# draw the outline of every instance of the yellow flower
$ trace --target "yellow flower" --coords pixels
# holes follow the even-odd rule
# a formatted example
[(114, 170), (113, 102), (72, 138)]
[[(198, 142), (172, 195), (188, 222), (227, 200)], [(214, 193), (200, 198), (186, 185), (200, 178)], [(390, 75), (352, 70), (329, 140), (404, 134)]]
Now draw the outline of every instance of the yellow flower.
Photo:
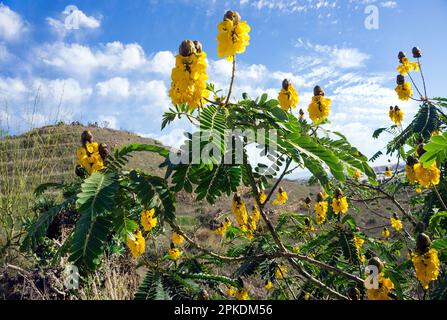
[(168, 250), (168, 254), (171, 259), (176, 260), (182, 255), (182, 252), (177, 248), (173, 247)]
[(316, 212), (316, 218), (317, 224), (321, 225), (322, 224), (325, 222), (328, 208), (328, 203), (325, 201), (322, 201), (315, 203), (314, 208)]
[(232, 224), (231, 220), (230, 220), (227, 218), (224, 219), (226, 220), (222, 223), (221, 223), (220, 227), (218, 227), (215, 231), (215, 233), (221, 236), (225, 236), (224, 235), (226, 231)]
[(177, 245), (181, 245), (184, 241), (184, 237), (176, 232), (173, 232), (171, 238), (172, 242)]
[(247, 290), (243, 288), (243, 289), (238, 290), (237, 294), (236, 295), (236, 299), (239, 300), (249, 300), (250, 298)]
[(258, 196), (260, 204), (264, 204), (267, 199), (267, 197), (264, 191), (262, 191), (258, 194), (260, 195)]
[(440, 130), (434, 130), (433, 132), (432, 130), (431, 136), (439, 136), (441, 134)]
[(217, 40), (218, 42), (217, 51), (219, 58), (226, 58), (231, 61), (235, 55), (245, 52), (245, 48), (249, 45), (250, 35), (249, 37), (250, 28), (246, 21), (240, 21), (240, 17), (238, 13), (234, 11), (228, 11), (225, 15), (223, 20), (217, 27), (218, 31)]
[(141, 214), (141, 223), (145, 231), (149, 231), (157, 225), (157, 218), (153, 216), (155, 212), (155, 209), (150, 209), (152, 210), (143, 210)]
[(384, 227), (381, 233), (384, 238), (389, 238), (390, 236), (390, 230), (389, 232), (388, 228)]
[(392, 217), (391, 216), (390, 221), (392, 228), (393, 228), (397, 231), (398, 231), (402, 230), (403, 226), (402, 222), (401, 221), (401, 220), (396, 217)]
[(439, 277), (440, 262), (437, 250), (431, 247), (426, 253), (422, 254), (413, 254), (412, 259), (413, 264), (415, 268), (416, 274), (417, 277), (424, 289), (428, 289), (430, 282), (435, 280)]
[(275, 270), (275, 278), (279, 280), (283, 279), (287, 274), (288, 271), (286, 266), (281, 264), (277, 266)]
[(420, 187), (416, 187), (415, 190), (416, 193), (422, 193), (422, 189)]
[(393, 174), (393, 172), (390, 167), (386, 167), (386, 169), (384, 173), (385, 176), (387, 177), (391, 177)]
[(402, 110), (397, 106), (394, 107), (390, 106), (389, 115), (390, 119), (397, 125), (400, 125), (402, 122), (404, 118), (404, 114)]
[(278, 96), (278, 100), (281, 107), (284, 111), (288, 111), (290, 109), (294, 109), (297, 105), (299, 101), (299, 98), (297, 93), (293, 85), (286, 79), (285, 79), (282, 84), (282, 88)]
[(298, 246), (294, 246), (292, 249), (293, 252), (296, 253), (300, 253), (300, 248)]
[(228, 296), (232, 297), (236, 296), (237, 291), (236, 290), (234, 287), (229, 287), (227, 291)]
[(271, 203), (274, 205), (282, 205), (286, 203), (288, 199), (288, 196), (286, 192), (280, 187), (277, 194), (276, 199)]
[(127, 240), (127, 244), (134, 258), (135, 257), (136, 258), (142, 255), (145, 251), (145, 240), (140, 230), (138, 230), (133, 236), (133, 238), (129, 236)]
[(198, 41), (194, 42), (190, 40), (185, 40), (180, 47), (180, 52), (176, 57), (176, 61), (175, 66), (172, 70), (171, 75), (171, 87), (169, 94), (173, 104), (175, 105), (187, 103), (190, 108), (194, 109), (202, 105), (204, 99), (209, 96), (209, 92), (207, 89), (206, 81), (208, 78), (206, 71), (207, 66), (206, 59), (206, 53), (201, 50), (201, 45)]
[(399, 99), (403, 101), (408, 101), (413, 94), (413, 90), (411, 86), (410, 82), (405, 82), (402, 84), (400, 84), (396, 86), (395, 90), (398, 95)]
[(405, 168), (407, 178), (411, 184), (417, 182), (416, 173), (415, 174), (414, 166), (412, 165), (407, 164)]
[(85, 147), (86, 145), (86, 149), (90, 154), (97, 153), (99, 149), (99, 146), (97, 142), (86, 142)]
[(389, 296), (390, 290), (394, 289), (394, 285), (392, 281), (388, 278), (385, 278), (384, 274), (380, 272), (378, 282), (378, 289), (368, 289), (367, 291), (368, 299), (371, 300), (391, 300), (393, 299)]
[(310, 295), (307, 291), (304, 296), (305, 301), (306, 300), (309, 300), (310, 299)]
[(319, 96), (313, 96), (311, 102), (308, 107), (309, 116), (312, 121), (316, 123), (318, 123), (326, 119), (329, 115), (331, 104), (331, 99), (327, 98), (323, 97), (325, 96), (317, 95)]
[(233, 199), (232, 206), (232, 210), (233, 214), (235, 217), (237, 222), (240, 227), (246, 226), (248, 222), (248, 215), (246, 207), (244, 202), (240, 196), (236, 193), (235, 192)]
[(428, 188), (432, 185), (438, 185), (440, 181), (440, 171), (437, 167), (436, 162), (435, 162), (428, 168), (424, 168), (422, 164), (420, 163), (416, 163), (413, 167), (414, 172), (417, 180), (421, 186)]
[(359, 180), (362, 176), (361, 172), (357, 170), (355, 170), (353, 174), (353, 177), (357, 180)]
[(361, 254), (361, 248), (363, 245), (365, 241), (365, 240), (355, 235), (354, 236), (353, 240), (357, 251), (357, 254), (361, 262), (364, 262), (366, 258), (365, 257), (365, 256)]
[(273, 288), (273, 283), (269, 280), (267, 280), (264, 287), (265, 289), (269, 290)]
[(349, 207), (346, 197), (343, 194), (339, 189), (337, 189), (334, 195), (334, 197), (332, 201), (332, 207), (335, 214), (343, 213), (343, 214), (347, 212)]
[(419, 64), (416, 62), (410, 62), (407, 57), (403, 57), (399, 60), (401, 60), (401, 64), (396, 68), (399, 73), (404, 76), (408, 75), (408, 72), (417, 71), (419, 70)]

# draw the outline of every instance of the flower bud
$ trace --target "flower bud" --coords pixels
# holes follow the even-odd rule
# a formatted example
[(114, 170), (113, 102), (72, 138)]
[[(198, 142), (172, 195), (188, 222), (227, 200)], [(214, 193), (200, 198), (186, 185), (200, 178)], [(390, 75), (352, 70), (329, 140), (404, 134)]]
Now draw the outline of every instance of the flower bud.
[(317, 202), (321, 202), (324, 201), (324, 196), (322, 192), (319, 192), (317, 195)]
[(194, 44), (196, 51), (197, 55), (198, 54), (202, 52), (202, 45), (197, 39), (196, 41), (195, 39)]
[(416, 240), (416, 252), (419, 254), (423, 254), (427, 252), (430, 249), (431, 245), (431, 241), (429, 237), (429, 236), (424, 233), (420, 233), (422, 234), (419, 234)]
[(308, 206), (311, 202), (311, 199), (308, 195), (305, 199), (305, 202)]
[(402, 75), (398, 75), (396, 79), (396, 83), (399, 85), (403, 85), (405, 82), (405, 77)]
[(406, 54), (403, 52), (401, 50), (398, 54), (398, 58), (401, 63), (402, 61), (402, 59), (406, 57)]
[(99, 153), (102, 159), (105, 160), (107, 157), (109, 153), (108, 146), (106, 144), (102, 143), (99, 146)]
[(422, 143), (418, 145), (417, 152), (418, 157), (420, 158), (426, 151), (424, 148), (424, 145), (426, 144)]
[(278, 192), (280, 193), (284, 192), (284, 189), (281, 187), (279, 187)]
[(325, 95), (324, 91), (321, 87), (317, 85), (317, 86), (314, 87), (314, 96), (323, 96)]
[(284, 90), (288, 90), (288, 89), (291, 84), (291, 83), (288, 79), (284, 79), (282, 83), (282, 87)]
[(394, 110), (392, 106), (390, 106), (390, 111), (393, 111)]
[(372, 265), (377, 267), (379, 272), (379, 273), (383, 271), (384, 265), (382, 261), (381, 261), (379, 257), (373, 257), (368, 261), (368, 265)]
[(343, 197), (344, 196), (342, 191), (338, 188), (336, 189), (335, 189), (334, 193), (334, 197), (338, 199), (339, 198)]
[(76, 176), (81, 177), (79, 178), (84, 178), (85, 176), (85, 171), (81, 165), (77, 165), (75, 169), (75, 172)]
[(93, 140), (93, 136), (91, 132), (87, 130), (86, 130), (82, 132), (81, 137), (81, 141), (82, 145), (85, 145), (88, 141), (90, 144)]
[(410, 166), (412, 166), (417, 163), (418, 163), (418, 160), (412, 156), (408, 156), (407, 159), (406, 164)]
[(243, 202), (242, 201), (241, 196), (237, 193), (235, 193), (233, 197), (233, 201), (239, 203)]
[(397, 105), (394, 107), (394, 111), (400, 111), (400, 109)]
[(300, 108), (299, 112), (299, 116), (302, 117), (304, 117), (305, 113), (304, 113), (303, 109)]
[(224, 16), (223, 20), (225, 20), (227, 19), (232, 21), (234, 25), (235, 24), (238, 24), (240, 22), (241, 18), (241, 17), (238, 12), (234, 11), (227, 11)]
[(417, 47), (413, 47), (412, 52), (414, 58), (420, 58), (422, 57), (422, 53), (420, 49)]
[(182, 56), (186, 57), (191, 55), (192, 54), (196, 53), (196, 48), (194, 42), (190, 40), (184, 40), (179, 47), (179, 54)]

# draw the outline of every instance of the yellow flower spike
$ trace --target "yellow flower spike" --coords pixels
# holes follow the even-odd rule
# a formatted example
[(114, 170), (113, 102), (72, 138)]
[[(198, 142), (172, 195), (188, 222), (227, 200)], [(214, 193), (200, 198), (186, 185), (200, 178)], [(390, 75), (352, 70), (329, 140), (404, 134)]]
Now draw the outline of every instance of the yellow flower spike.
[(235, 55), (245, 52), (246, 47), (249, 45), (250, 35), (249, 37), (250, 28), (246, 21), (241, 21), (240, 15), (235, 11), (227, 11), (222, 22), (217, 26), (218, 31), (217, 40), (218, 42), (217, 51), (219, 58), (225, 58), (230, 61), (234, 60)]
[(141, 214), (141, 223), (145, 231), (149, 231), (154, 228), (157, 224), (158, 219), (155, 217), (153, 217), (155, 213), (155, 209), (151, 209), (149, 210), (143, 210)]
[(272, 203), (274, 205), (282, 205), (286, 203), (288, 199), (288, 196), (286, 192), (280, 187), (278, 190), (278, 192), (276, 198)]
[(393, 283), (390, 279), (385, 277), (383, 273), (380, 273), (378, 277), (378, 289), (368, 289), (367, 291), (367, 295), (369, 300), (392, 300), (392, 299), (389, 294), (394, 287)]
[(193, 109), (201, 106), (205, 98), (209, 96), (206, 81), (208, 78), (206, 71), (207, 66), (206, 59), (206, 53), (202, 51), (202, 47), (199, 41), (184, 40), (179, 48), (179, 53), (176, 57), (176, 61), (175, 66), (172, 70), (171, 75), (172, 80), (169, 95), (173, 104), (175, 105), (187, 103), (189, 107)]
[(269, 290), (273, 288), (273, 283), (269, 280), (267, 280), (264, 287), (265, 289)]
[(389, 238), (390, 236), (390, 232), (388, 228), (384, 227), (381, 233), (381, 235), (385, 238)]
[(414, 167), (418, 162), (418, 160), (412, 156), (408, 156), (410, 157), (407, 157), (406, 165), (405, 169), (407, 178), (411, 184), (417, 182), (416, 171), (415, 173)]
[(171, 238), (172, 242), (176, 245), (181, 245), (184, 241), (184, 237), (176, 232), (173, 232)]
[(400, 219), (394, 213), (394, 216), (390, 218), (390, 223), (392, 227), (393, 228), (397, 231), (398, 231), (402, 230), (403, 226), (403, 225)]
[(417, 278), (421, 284), (424, 289), (428, 289), (430, 282), (434, 281), (438, 278), (439, 274), (440, 266), (440, 262), (437, 250), (431, 247), (431, 240), (426, 234), (422, 233), (417, 236), (416, 242), (416, 252), (411, 255), (411, 259), (415, 268)]
[(235, 193), (233, 197), (232, 205), (232, 209), (233, 215), (234, 215), (239, 226), (240, 227), (246, 226), (248, 222), (248, 215), (246, 207), (244, 202), (239, 194)]
[(282, 88), (280, 92), (279, 93), (278, 98), (279, 104), (284, 111), (287, 111), (296, 107), (299, 101), (299, 98), (297, 93), (294, 87), (290, 82), (288, 79), (284, 79), (282, 83)]
[(365, 261), (365, 256), (361, 254), (361, 249), (365, 241), (365, 240), (355, 235), (354, 234), (354, 238), (353, 238), (355, 246), (357, 251), (357, 255), (358, 255), (360, 261), (363, 262)]
[(133, 257), (136, 258), (142, 255), (145, 251), (145, 240), (140, 230), (138, 230), (133, 236), (133, 238), (129, 236), (127, 240), (127, 244), (130, 250)]
[(318, 225), (322, 225), (326, 220), (326, 216), (328, 209), (328, 203), (325, 201), (322, 201), (315, 203), (314, 207), (316, 214), (316, 221)]
[(404, 114), (402, 110), (397, 106), (394, 107), (394, 108), (390, 106), (389, 116), (392, 121), (397, 125), (400, 125), (402, 122), (404, 118)]
[(251, 215), (251, 221), (256, 224), (260, 220), (261, 216), (259, 209), (258, 210), (257, 206), (253, 206), (252, 208)]
[(267, 199), (267, 196), (264, 191), (262, 191), (258, 194), (260, 195), (258, 197), (260, 204), (264, 204)]
[(318, 123), (326, 119), (329, 115), (331, 104), (331, 100), (324, 97), (324, 92), (322, 88), (317, 85), (314, 89), (314, 95), (311, 102), (308, 107), (309, 117), (313, 122)]
[(393, 172), (390, 167), (387, 166), (385, 171), (384, 172), (385, 177), (389, 177), (388, 178), (393, 176)]
[(170, 258), (174, 260), (178, 260), (182, 254), (182, 252), (177, 248), (172, 245), (174, 244), (172, 244), (170, 249), (168, 250), (168, 254)]
[(398, 75), (400, 76), (397, 76), (397, 85), (395, 89), (395, 90), (398, 95), (399, 99), (403, 101), (407, 101), (411, 98), (413, 94), (413, 90), (411, 86), (410, 82), (406, 82), (404, 77), (402, 75)]
[(345, 197), (340, 189), (336, 189), (334, 194), (334, 198), (332, 200), (332, 208), (335, 214), (339, 214), (341, 213), (343, 214), (347, 212), (349, 207), (346, 197)]
[(231, 297), (235, 297), (237, 293), (237, 291), (234, 287), (230, 286), (232, 287), (229, 287), (227, 291), (227, 295)]
[(224, 219), (226, 220), (222, 223), (220, 225), (215, 231), (215, 233), (221, 236), (224, 236), (227, 230), (232, 224), (231, 220), (230, 220), (227, 218)]
[(279, 280), (281, 280), (286, 276), (288, 271), (286, 266), (281, 264), (280, 264), (276, 267), (275, 272), (275, 278)]
[(239, 300), (248, 300), (250, 299), (248, 291), (245, 289), (243, 288), (239, 290), (238, 291), (236, 294), (236, 299)]

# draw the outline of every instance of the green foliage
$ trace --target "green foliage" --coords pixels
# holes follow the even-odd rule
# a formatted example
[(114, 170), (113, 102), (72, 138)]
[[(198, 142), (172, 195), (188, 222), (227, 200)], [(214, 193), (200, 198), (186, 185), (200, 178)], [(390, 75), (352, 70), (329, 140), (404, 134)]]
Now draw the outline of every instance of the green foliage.
[(441, 163), (447, 159), (447, 132), (442, 135), (438, 136), (432, 136), (430, 142), (424, 146), (425, 152), (419, 160), (427, 167), (431, 166), (434, 162)]

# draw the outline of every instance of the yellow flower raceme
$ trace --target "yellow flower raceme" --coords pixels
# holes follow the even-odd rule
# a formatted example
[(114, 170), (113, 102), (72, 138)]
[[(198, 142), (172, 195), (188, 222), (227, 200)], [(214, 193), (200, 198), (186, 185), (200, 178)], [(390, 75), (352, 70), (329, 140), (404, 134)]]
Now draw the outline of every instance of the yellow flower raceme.
[(269, 280), (267, 280), (264, 287), (265, 289), (269, 290), (273, 288), (273, 283)]
[(435, 280), (439, 277), (440, 262), (437, 250), (431, 247), (426, 253), (422, 254), (412, 254), (412, 261), (415, 268), (417, 277), (424, 289), (428, 289), (430, 282)]
[(331, 99), (327, 98), (323, 97), (325, 96), (317, 95), (319, 96), (313, 96), (311, 102), (308, 107), (309, 116), (312, 121), (316, 123), (318, 123), (326, 119), (329, 115), (331, 104)]
[(194, 42), (190, 40), (185, 40), (180, 47), (180, 52), (176, 57), (176, 61), (175, 66), (172, 70), (171, 75), (171, 87), (169, 94), (173, 104), (175, 105), (187, 103), (190, 108), (194, 109), (202, 105), (204, 99), (209, 96), (209, 92), (207, 89), (206, 81), (208, 78), (206, 71), (207, 66), (206, 59), (206, 53), (201, 50), (201, 45), (198, 41)]
[(400, 125), (402, 122), (404, 118), (404, 114), (402, 110), (397, 106), (394, 107), (390, 106), (389, 115), (390, 119), (397, 125)]
[(283, 279), (287, 274), (288, 271), (286, 266), (281, 264), (277, 266), (275, 270), (275, 278), (279, 280)]
[(230, 220), (227, 218), (224, 219), (226, 220), (222, 223), (221, 223), (220, 227), (218, 227), (215, 231), (215, 233), (221, 236), (225, 236), (224, 235), (226, 231), (232, 224), (231, 220)]
[[(100, 153), (100, 147), (97, 142), (93, 142), (91, 141), (83, 141), (84, 147), (78, 148), (76, 154), (77, 154), (78, 164), (85, 168), (89, 174), (100, 171), (104, 168), (104, 160)], [(86, 133), (90, 134), (90, 138), (92, 137), (90, 131), (86, 131), (82, 134), (85, 135)]]
[(171, 247), (168, 251), (168, 254), (171, 259), (176, 260), (182, 255), (182, 253), (179, 249), (175, 247)]
[(334, 194), (334, 197), (332, 201), (332, 208), (335, 214), (339, 214), (341, 213), (343, 214), (347, 212), (349, 207), (348, 203), (346, 198), (341, 191), (342, 190), (337, 189)]
[(260, 204), (264, 204), (267, 199), (267, 196), (264, 191), (261, 191), (259, 194), (259, 200)]
[(129, 236), (127, 240), (127, 244), (134, 258), (135, 257), (136, 258), (142, 255), (145, 251), (145, 240), (140, 230), (133, 235), (133, 239)]
[(155, 217), (153, 217), (155, 212), (155, 209), (150, 209), (152, 210), (143, 210), (141, 214), (141, 223), (145, 231), (149, 231), (154, 228), (157, 224), (157, 220), (159, 220)]
[(396, 93), (397, 93), (400, 100), (404, 101), (408, 101), (413, 94), (413, 90), (411, 86), (410, 82), (405, 82), (402, 84), (398, 84), (395, 89)]
[(282, 88), (278, 96), (278, 100), (281, 107), (284, 111), (288, 111), (290, 109), (294, 109), (297, 105), (299, 101), (299, 98), (297, 93), (294, 87), (290, 82), (289, 80), (285, 79), (284, 80), (282, 84)]
[(414, 164), (413, 168), (415, 175), (416, 179), (420, 185), (427, 188), (433, 185), (438, 185), (440, 181), (440, 171), (437, 167), (437, 165), (435, 161), (430, 167), (426, 168), (424, 168), (422, 164), (418, 163)]
[(388, 228), (384, 227), (381, 233), (384, 238), (389, 238), (390, 236), (390, 230), (389, 232)]
[(367, 291), (368, 299), (371, 300), (392, 300), (392, 299), (389, 295), (389, 294), (393, 288), (394, 290), (394, 285), (392, 281), (388, 278), (385, 277), (383, 273), (380, 273), (378, 277), (379, 277), (378, 282), (378, 289), (368, 289)]
[(365, 241), (365, 240), (355, 235), (354, 234), (354, 239), (353, 237), (354, 242), (357, 252), (357, 254), (361, 262), (364, 262), (366, 258), (365, 257), (365, 256), (361, 254), (361, 248), (363, 245)]
[(391, 217), (390, 219), (390, 223), (392, 227), (393, 228), (397, 231), (398, 231), (402, 230), (403, 226), (402, 222), (401, 221), (401, 220), (396, 217)]
[(228, 11), (225, 15), (223, 20), (217, 27), (218, 31), (217, 40), (218, 42), (217, 51), (219, 58), (226, 58), (231, 61), (232, 61), (235, 55), (245, 52), (246, 47), (249, 45), (250, 35), (249, 37), (250, 28), (246, 21), (240, 21), (240, 17), (238, 13), (233, 11)]
[(173, 232), (171, 238), (172, 242), (176, 245), (181, 245), (184, 241), (184, 237), (176, 232)]
[(390, 167), (386, 167), (386, 169), (384, 173), (385, 177), (392, 177), (393, 173), (393, 172)]
[(272, 203), (274, 205), (282, 205), (286, 203), (288, 199), (288, 196), (286, 192), (281, 188), (279, 188), (276, 198)]
[(238, 291), (236, 294), (236, 299), (239, 300), (248, 300), (250, 299), (248, 291), (245, 289), (243, 288), (239, 290)]
[(246, 207), (244, 202), (241, 197), (237, 194), (234, 194), (232, 205), (232, 209), (233, 215), (234, 215), (239, 226), (240, 227), (246, 227), (246, 226), (248, 222), (248, 215)]
[(315, 203), (314, 207), (316, 214), (316, 218), (317, 224), (321, 225), (322, 224), (326, 221), (326, 216), (328, 209), (328, 203), (325, 201), (321, 201), (316, 203)]

